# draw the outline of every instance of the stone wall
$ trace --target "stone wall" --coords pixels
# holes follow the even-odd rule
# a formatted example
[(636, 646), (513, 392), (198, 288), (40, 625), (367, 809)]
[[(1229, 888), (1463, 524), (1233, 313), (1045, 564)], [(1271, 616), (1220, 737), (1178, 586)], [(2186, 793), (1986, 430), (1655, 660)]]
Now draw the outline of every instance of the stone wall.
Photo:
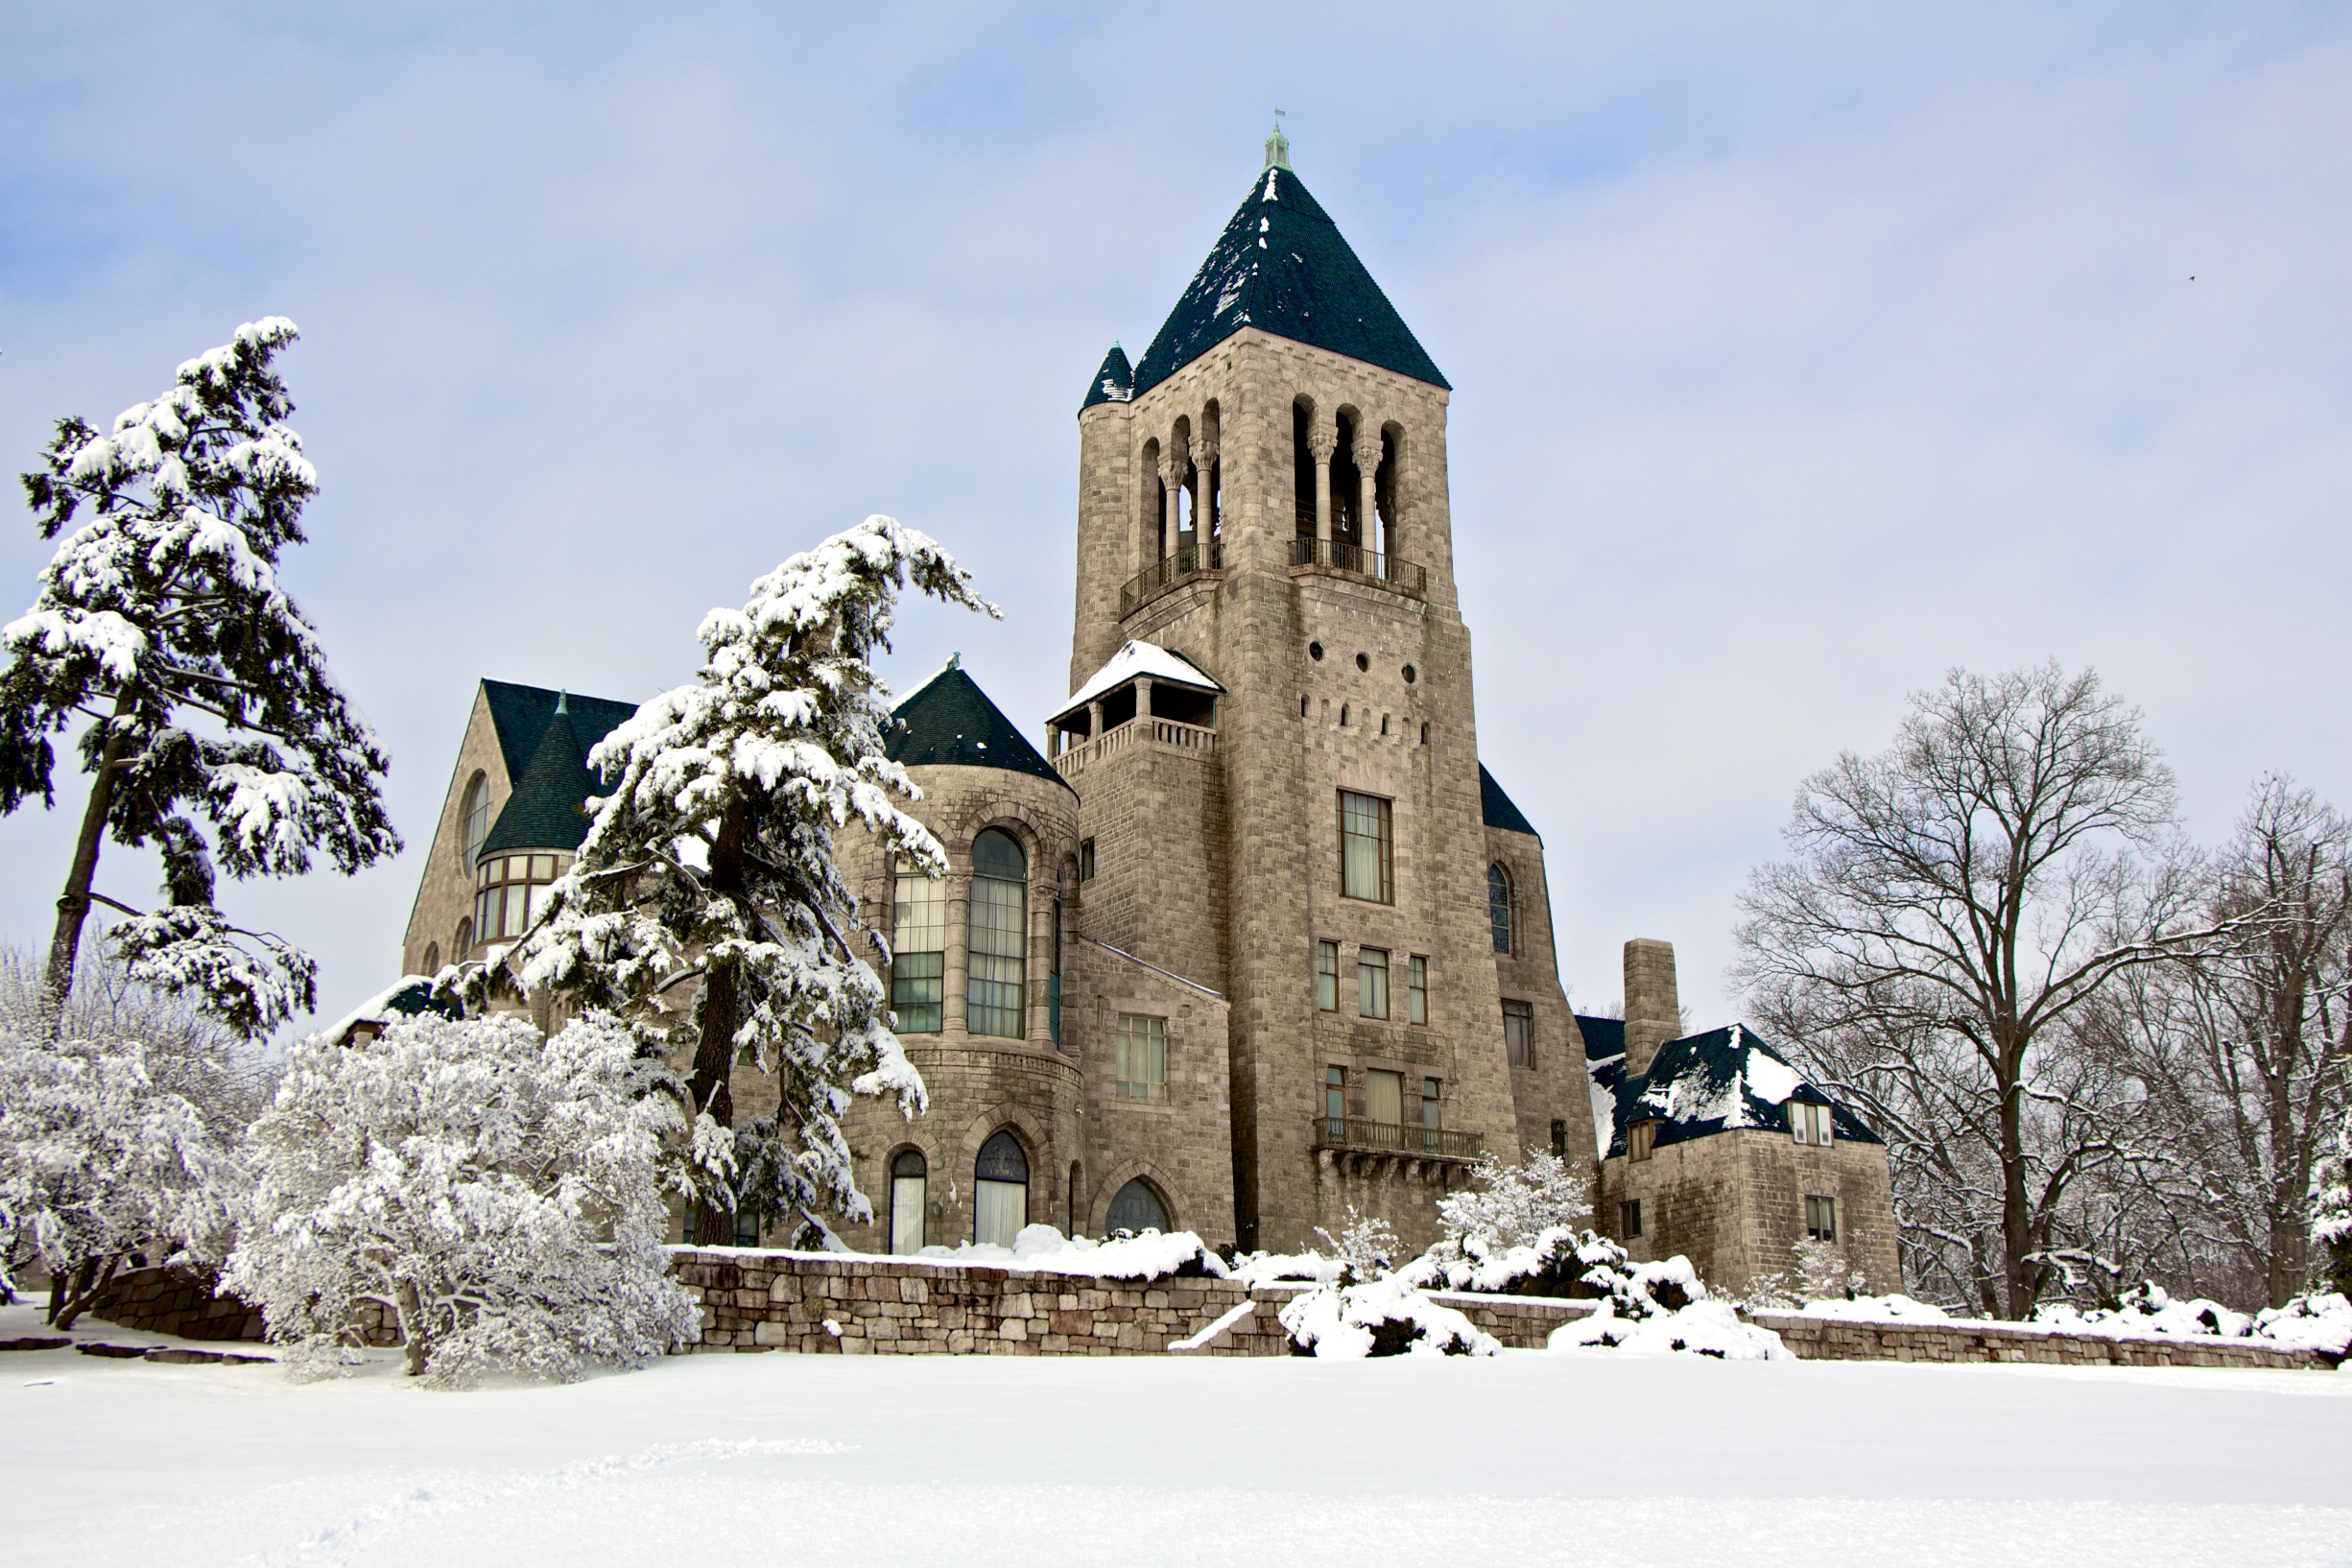
[(2247, 1341), (2222, 1341), (2151, 1336), (2127, 1339), (2045, 1332), (1985, 1323), (1926, 1324), (1865, 1323), (1783, 1313), (1754, 1313), (1750, 1320), (1780, 1335), (1785, 1344), (1800, 1359), (1890, 1361), (1936, 1363), (2012, 1363), (2065, 1366), (2179, 1366), (2327, 1370), (2337, 1363), (2322, 1353), (2271, 1347)]

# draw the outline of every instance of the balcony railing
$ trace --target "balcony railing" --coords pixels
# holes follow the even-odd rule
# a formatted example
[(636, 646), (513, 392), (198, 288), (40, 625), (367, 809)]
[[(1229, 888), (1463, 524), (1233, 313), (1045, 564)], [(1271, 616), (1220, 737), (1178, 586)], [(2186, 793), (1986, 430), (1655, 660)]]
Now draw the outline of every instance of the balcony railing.
[(1294, 536), (1291, 563), (1294, 567), (1318, 566), (1367, 577), (1415, 597), (1426, 597), (1427, 571), (1423, 566), (1390, 556), (1384, 557), (1358, 545), (1302, 535)]
[(1120, 611), (1122, 616), (1185, 582), (1203, 573), (1222, 570), (1222, 539), (1212, 539), (1203, 543), (1183, 546), (1157, 561), (1125, 584), (1121, 589)]
[(1475, 1160), (1483, 1148), (1483, 1134), (1351, 1117), (1319, 1117), (1315, 1119), (1315, 1146), (1319, 1149), (1388, 1153), (1423, 1158)]
[(1205, 759), (1214, 755), (1218, 734), (1214, 729), (1152, 716), (1145, 716), (1109, 728), (1105, 733), (1076, 745), (1051, 760), (1065, 779), (1074, 781), (1086, 772), (1136, 748), (1150, 748)]

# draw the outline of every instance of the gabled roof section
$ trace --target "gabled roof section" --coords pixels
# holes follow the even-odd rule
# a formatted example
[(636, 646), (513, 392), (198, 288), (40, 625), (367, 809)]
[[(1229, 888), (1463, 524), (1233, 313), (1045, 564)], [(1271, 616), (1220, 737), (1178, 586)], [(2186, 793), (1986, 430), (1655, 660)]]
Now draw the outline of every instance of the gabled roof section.
[(587, 831), (586, 800), (603, 791), (603, 783), (586, 766), (587, 751), (637, 710), (634, 704), (486, 679), (482, 683), (512, 791), (484, 842), (484, 853), (521, 849), (570, 851), (577, 848)]
[(1576, 1021), (1583, 1038), (1588, 1063), (1597, 1064), (1611, 1057), (1623, 1058), (1626, 1049), (1625, 1024), (1621, 1018), (1607, 1018), (1577, 1014)]
[(1275, 165), (1261, 175), (1135, 368), (1132, 393), (1144, 393), (1245, 326), (1347, 356), (1449, 391), (1447, 382), (1327, 215), (1290, 168)]
[(1047, 720), (1051, 724), (1084, 708), (1097, 698), (1141, 677), (1148, 676), (1156, 681), (1211, 693), (1223, 693), (1225, 689), (1182, 654), (1152, 643), (1129, 640)]
[(1070, 788), (1057, 772), (1017, 729), (954, 660), (948, 666), (895, 704), (893, 711), (899, 723), (887, 737), (888, 756), (905, 766), (945, 765), (997, 768), (1048, 779)]
[(1603, 1057), (1590, 1026), (1611, 1022), (1579, 1018), (1580, 1027), (1587, 1029), (1588, 1069), (1597, 1084), (1614, 1094), (1615, 1111), (1607, 1155), (1626, 1153), (1625, 1128), (1633, 1121), (1656, 1121), (1653, 1148), (1729, 1131), (1754, 1129), (1793, 1134), (1786, 1106), (1793, 1102), (1832, 1105), (1834, 1136), (1867, 1145), (1885, 1142), (1849, 1110), (1804, 1079), (1774, 1047), (1744, 1026), (1737, 1024), (1665, 1043), (1644, 1076), (1627, 1078), (1622, 1023), (1617, 1025), (1616, 1052)]
[(1093, 379), (1081, 410), (1104, 403), (1124, 403), (1132, 399), (1134, 389), (1134, 370), (1122, 346), (1115, 342)]
[(1486, 826), (1540, 838), (1532, 824), (1507, 794), (1482, 762), (1479, 768), (1484, 821)]

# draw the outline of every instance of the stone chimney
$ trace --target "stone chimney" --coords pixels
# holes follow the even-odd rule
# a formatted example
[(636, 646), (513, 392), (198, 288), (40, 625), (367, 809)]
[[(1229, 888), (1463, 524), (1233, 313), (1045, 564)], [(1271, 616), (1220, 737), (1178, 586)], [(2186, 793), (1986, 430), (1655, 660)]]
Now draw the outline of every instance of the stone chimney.
[(1637, 938), (1625, 943), (1623, 956), (1627, 1074), (1637, 1077), (1648, 1071), (1661, 1044), (1682, 1035), (1674, 950), (1670, 941)]

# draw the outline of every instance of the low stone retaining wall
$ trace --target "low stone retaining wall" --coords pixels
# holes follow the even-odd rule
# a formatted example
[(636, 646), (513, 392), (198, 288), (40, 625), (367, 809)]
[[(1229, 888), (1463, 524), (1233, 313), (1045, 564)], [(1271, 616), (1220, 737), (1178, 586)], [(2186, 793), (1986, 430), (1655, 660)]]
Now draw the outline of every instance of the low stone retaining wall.
[(2270, 1346), (2252, 1340), (2152, 1336), (2130, 1338), (2051, 1332), (1976, 1322), (1945, 1324), (1860, 1322), (1797, 1314), (1762, 1312), (1747, 1315), (1752, 1322), (1774, 1331), (1799, 1359), (1890, 1361), (1952, 1364), (1989, 1363), (2069, 1366), (2175, 1366), (2328, 1370), (2336, 1361), (2320, 1352)]
[[(1244, 1285), (1224, 1279), (1171, 1277), (1146, 1282), (915, 1258), (827, 1255), (730, 1248), (673, 1248), (673, 1269), (704, 1314), (698, 1352), (791, 1351), (826, 1354), (923, 1354), (1280, 1356), (1292, 1349), (1276, 1315), (1305, 1284)], [(2241, 1340), (2082, 1335), (1985, 1323), (1869, 1323), (1767, 1311), (1748, 1315), (1801, 1359), (2092, 1366), (2328, 1369), (2334, 1358)], [(262, 1340), (262, 1314), (234, 1297), (215, 1296), (209, 1276), (159, 1268), (131, 1271), (115, 1280), (88, 1316), (135, 1331), (214, 1342)], [(1509, 1348), (1541, 1349), (1553, 1330), (1594, 1310), (1588, 1301), (1432, 1293)], [(380, 1312), (371, 1308), (365, 1327), (370, 1344), (398, 1342)], [(1249, 1308), (1213, 1334), (1204, 1334), (1245, 1305)]]

